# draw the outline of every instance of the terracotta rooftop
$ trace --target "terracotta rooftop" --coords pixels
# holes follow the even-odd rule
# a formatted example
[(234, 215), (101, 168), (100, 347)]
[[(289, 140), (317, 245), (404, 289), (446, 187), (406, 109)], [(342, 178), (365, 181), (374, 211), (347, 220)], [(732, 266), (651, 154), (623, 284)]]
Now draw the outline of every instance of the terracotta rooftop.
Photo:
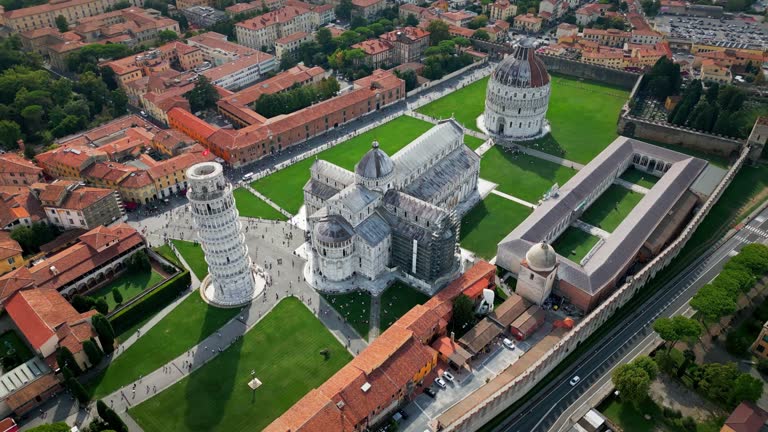
[(361, 49), (366, 54), (370, 56), (376, 55), (393, 49), (394, 47), (388, 42), (384, 40), (375, 39), (371, 39), (357, 43), (351, 46), (351, 48)]
[(8, 259), (22, 254), (22, 249), (18, 242), (17, 242), (10, 237), (10, 233), (6, 231), (0, 231), (0, 260), (4, 261)]
[(310, 12), (310, 10), (305, 8), (294, 6), (287, 6), (277, 10), (237, 23), (236, 26), (252, 30), (259, 30), (280, 23), (285, 23), (295, 18), (300, 15)]
[(0, 174), (11, 173), (21, 173), (35, 175), (42, 173), (42, 168), (39, 167), (32, 162), (14, 153), (7, 153), (0, 155)]
[(352, 0), (353, 7), (354, 6), (356, 6), (361, 8), (365, 8), (370, 7), (377, 4), (381, 2), (384, 2), (386, 0)]
[(275, 41), (276, 44), (286, 44), (300, 40), (306, 38), (309, 34), (305, 32), (296, 32), (287, 36), (280, 38)]
[(764, 430), (765, 423), (768, 422), (768, 413), (752, 403), (746, 402), (741, 402), (734, 410), (725, 422), (724, 426), (729, 428), (734, 432), (760, 432)]

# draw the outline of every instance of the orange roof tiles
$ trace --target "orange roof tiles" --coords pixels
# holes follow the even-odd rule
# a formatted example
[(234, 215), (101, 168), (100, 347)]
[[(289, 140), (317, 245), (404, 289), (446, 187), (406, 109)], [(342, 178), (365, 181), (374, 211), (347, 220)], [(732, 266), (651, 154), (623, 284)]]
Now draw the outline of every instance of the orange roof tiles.
[(10, 237), (10, 233), (4, 231), (0, 231), (0, 260), (6, 260), (12, 257), (15, 257), (22, 254), (22, 249), (18, 242), (17, 242)]
[(371, 56), (379, 54), (393, 49), (394, 47), (388, 42), (384, 40), (375, 39), (371, 39), (357, 43), (351, 46), (351, 48), (361, 49), (366, 54)]
[(42, 168), (39, 167), (32, 162), (14, 153), (7, 153), (0, 155), (0, 173), (20, 173), (38, 175), (42, 172)]
[(32, 347), (37, 350), (56, 334), (56, 329), (61, 325), (82, 319), (81, 314), (77, 312), (65, 298), (54, 289), (30, 289), (18, 291), (5, 302), (5, 310)]
[[(252, 30), (259, 30), (276, 24), (281, 22), (283, 23), (291, 20), (300, 15), (310, 12), (310, 10), (302, 7), (292, 6), (286, 6), (277, 10), (237, 23), (236, 26), (242, 27)], [(384, 0), (375, 0), (379, 2)]]

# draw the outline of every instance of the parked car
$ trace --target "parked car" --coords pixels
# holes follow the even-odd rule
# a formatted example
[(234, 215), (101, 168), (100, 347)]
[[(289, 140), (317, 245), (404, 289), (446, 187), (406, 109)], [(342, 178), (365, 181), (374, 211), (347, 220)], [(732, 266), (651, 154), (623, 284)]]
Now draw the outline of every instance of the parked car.
[(435, 398), (436, 396), (436, 392), (429, 387), (428, 387), (424, 389), (424, 394), (432, 398)]
[(446, 388), (447, 386), (446, 382), (440, 377), (438, 377), (433, 381), (441, 388)]
[(569, 384), (572, 386), (574, 386), (580, 382), (580, 378), (579, 376), (575, 376), (570, 380)]
[(409, 417), (409, 415), (402, 409), (398, 409), (397, 412), (398, 413), (402, 416), (403, 419), (408, 419)]
[(452, 374), (449, 372), (447, 371), (442, 374), (442, 378), (450, 382), (454, 382), (454, 378)]
[(507, 348), (511, 350), (513, 350), (516, 348), (515, 343), (511, 340), (507, 338), (504, 338), (502, 342), (503, 345)]

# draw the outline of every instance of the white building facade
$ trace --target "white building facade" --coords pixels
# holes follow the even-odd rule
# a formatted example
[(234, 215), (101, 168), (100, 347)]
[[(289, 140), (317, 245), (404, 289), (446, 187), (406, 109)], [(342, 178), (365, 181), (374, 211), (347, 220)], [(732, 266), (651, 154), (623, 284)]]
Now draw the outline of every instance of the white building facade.
[(533, 41), (527, 38), (518, 45), (513, 53), (505, 58), (493, 71), (488, 85), (483, 123), (489, 133), (512, 140), (525, 140), (538, 138), (543, 135), (548, 128), (546, 117), (550, 95), (550, 78), (542, 61), (536, 57)]
[(201, 291), (205, 299), (210, 303), (218, 306), (231, 307), (242, 305), (249, 302), (254, 295), (256, 287), (255, 275), (253, 271), (238, 213), (235, 204), (231, 186), (224, 176), (222, 166), (214, 162), (206, 162), (194, 165), (187, 170), (187, 177), (189, 185), (187, 193), (191, 210), (209, 269), (209, 274), (202, 283)]

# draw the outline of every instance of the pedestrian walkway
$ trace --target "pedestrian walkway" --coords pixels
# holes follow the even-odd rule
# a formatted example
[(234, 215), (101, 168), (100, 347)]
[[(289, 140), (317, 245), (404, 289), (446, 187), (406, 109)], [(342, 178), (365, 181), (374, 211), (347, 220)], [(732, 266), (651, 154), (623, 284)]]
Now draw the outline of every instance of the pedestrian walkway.
[(594, 226), (580, 220), (576, 220), (571, 224), (576, 228), (580, 229), (590, 234), (601, 238), (602, 239), (607, 239), (610, 235), (610, 233), (606, 231)]
[(251, 193), (262, 200), (285, 216), (286, 218), (291, 219), (294, 215), (285, 210), (279, 206), (270, 199), (264, 195), (254, 189), (248, 184), (244, 184), (244, 188)]
[(370, 318), (369, 320), (370, 326), (368, 339), (370, 343), (373, 341), (379, 336), (380, 332), (380, 321), (381, 299), (381, 295), (371, 295)]
[[(576, 162), (541, 151), (526, 146), (518, 145), (515, 147), (524, 153), (537, 158), (545, 160), (564, 166), (578, 170), (580, 170), (585, 166)], [(514, 145), (513, 143), (508, 145)]]
[(614, 184), (621, 186), (635, 192), (643, 194), (647, 194), (651, 190), (642, 186), (627, 181), (620, 178), (614, 179)]
[(475, 150), (475, 153), (479, 155), (481, 157), (492, 147), (493, 147), (495, 143), (494, 140), (489, 138), (479, 147)]
[(532, 209), (534, 209), (537, 207), (536, 205), (531, 203), (515, 197), (499, 191), (495, 189), (490, 192), (496, 195), (502, 197), (506, 199), (517, 203), (523, 205)]

